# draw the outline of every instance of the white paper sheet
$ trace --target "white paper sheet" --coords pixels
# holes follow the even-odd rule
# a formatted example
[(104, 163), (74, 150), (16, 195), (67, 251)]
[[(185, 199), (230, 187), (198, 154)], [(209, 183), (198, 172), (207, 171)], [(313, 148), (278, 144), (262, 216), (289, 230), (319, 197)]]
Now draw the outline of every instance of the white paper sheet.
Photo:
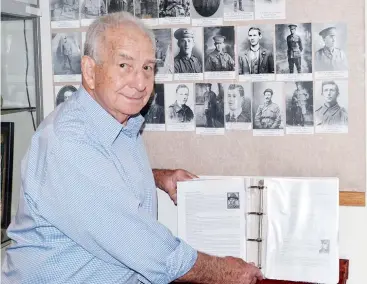
[(266, 200), (267, 206), (267, 232), (266, 241), (265, 278), (319, 283), (337, 283), (339, 276), (338, 229), (339, 221), (339, 193), (338, 178), (314, 179), (266, 178), (267, 194)]
[[(227, 178), (229, 179), (200, 179), (183, 182), (179, 182), (177, 187), (178, 195), (177, 199), (178, 215), (178, 236), (196, 249), (211, 255), (224, 256), (233, 256), (245, 259), (246, 253), (245, 214), (245, 188), (244, 179)], [(235, 195), (239, 199), (233, 198)]]

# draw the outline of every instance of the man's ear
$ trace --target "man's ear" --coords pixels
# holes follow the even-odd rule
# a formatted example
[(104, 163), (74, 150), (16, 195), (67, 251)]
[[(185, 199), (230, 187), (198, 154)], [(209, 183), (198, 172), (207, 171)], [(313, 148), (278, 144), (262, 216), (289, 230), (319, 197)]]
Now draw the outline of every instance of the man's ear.
[(81, 62), (81, 69), (83, 77), (88, 86), (92, 91), (93, 89), (94, 91), (96, 82), (95, 81), (96, 65), (95, 60), (88, 56), (83, 56)]

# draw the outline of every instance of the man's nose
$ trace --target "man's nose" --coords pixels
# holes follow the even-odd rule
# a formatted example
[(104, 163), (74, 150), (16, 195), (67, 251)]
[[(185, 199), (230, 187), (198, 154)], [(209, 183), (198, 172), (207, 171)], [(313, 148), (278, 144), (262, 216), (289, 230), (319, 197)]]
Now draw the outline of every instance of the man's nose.
[(145, 75), (144, 74), (143, 70), (136, 70), (133, 74), (130, 79), (130, 84), (129, 84), (131, 88), (135, 88), (137, 91), (141, 92), (145, 90), (146, 86), (146, 81), (147, 79)]

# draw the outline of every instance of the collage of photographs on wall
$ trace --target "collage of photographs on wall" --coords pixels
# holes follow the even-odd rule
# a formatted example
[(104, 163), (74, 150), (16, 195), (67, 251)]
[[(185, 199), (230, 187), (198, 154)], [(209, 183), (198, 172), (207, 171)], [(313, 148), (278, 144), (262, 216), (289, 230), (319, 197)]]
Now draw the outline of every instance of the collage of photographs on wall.
[(154, 91), (148, 104), (141, 112), (145, 118), (144, 131), (194, 131), (198, 134), (214, 134), (223, 135), (227, 131), (252, 131), (254, 136), (282, 136), (286, 134), (348, 133), (348, 87), (347, 26), (344, 22), (310, 23), (288, 22), (273, 24), (271, 20), (285, 19), (285, 0), (117, 0), (53, 0), (51, 6), (52, 48), (55, 95), (55, 107), (67, 100), (79, 87), (81, 80), (81, 69), (80, 65), (87, 27), (94, 19), (102, 15), (119, 11), (127, 11), (142, 19), (155, 33), (157, 68)]

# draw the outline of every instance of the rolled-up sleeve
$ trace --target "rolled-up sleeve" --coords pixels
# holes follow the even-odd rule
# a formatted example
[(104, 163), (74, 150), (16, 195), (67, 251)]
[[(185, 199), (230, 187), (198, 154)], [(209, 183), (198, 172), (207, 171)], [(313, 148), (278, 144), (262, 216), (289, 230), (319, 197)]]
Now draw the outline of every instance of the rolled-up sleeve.
[(145, 197), (131, 190), (131, 186), (118, 169), (106, 150), (82, 141), (69, 141), (65, 139), (58, 140), (46, 158), (45, 178), (37, 199), (39, 214), (74, 242), (94, 256), (108, 263), (126, 268), (127, 267), (139, 273), (138, 278), (144, 283), (168, 283), (180, 277), (190, 270), (197, 258), (197, 251), (181, 240), (172, 235), (170, 231), (162, 225), (148, 212), (141, 205)]

